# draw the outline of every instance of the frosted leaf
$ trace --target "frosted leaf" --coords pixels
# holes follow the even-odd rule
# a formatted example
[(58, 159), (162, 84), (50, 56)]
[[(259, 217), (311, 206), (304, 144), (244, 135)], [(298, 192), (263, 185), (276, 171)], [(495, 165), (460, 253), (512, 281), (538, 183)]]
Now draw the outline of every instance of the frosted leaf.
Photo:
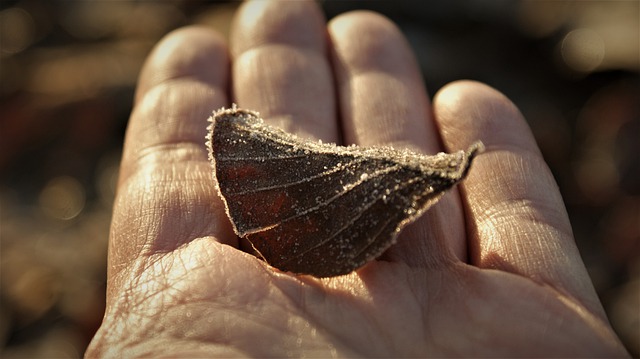
[(435, 203), (445, 192), (465, 177), (475, 156), (484, 149), (482, 143), (476, 142), (465, 151), (431, 156), (385, 147), (338, 146), (317, 141), (307, 141), (264, 124), (256, 112), (240, 109), (234, 106), (230, 109), (220, 109), (211, 116), (207, 137), (207, 143), (217, 185), (236, 235), (247, 239), (269, 264), (283, 271), (327, 277), (349, 273), (377, 257), (394, 243), (401, 229), (416, 219)]

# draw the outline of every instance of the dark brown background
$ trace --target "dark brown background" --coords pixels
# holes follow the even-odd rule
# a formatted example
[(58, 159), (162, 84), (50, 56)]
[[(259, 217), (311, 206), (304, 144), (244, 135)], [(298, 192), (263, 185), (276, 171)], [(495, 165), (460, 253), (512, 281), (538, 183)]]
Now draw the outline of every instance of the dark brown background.
[[(240, 4), (169, 0), (162, 2), (2, 0), (0, 7), (1, 52), (0, 63), (0, 345), (3, 357), (80, 357), (103, 315), (108, 231), (121, 147), (139, 68), (152, 46), (166, 33), (185, 24), (207, 24), (226, 34), (233, 11)], [(614, 327), (632, 354), (640, 355), (640, 95), (639, 82), (640, 58), (639, 1), (564, 1), (444, 0), (425, 2), (358, 2), (322, 1), (328, 18), (357, 7), (378, 10), (397, 22), (413, 46), (432, 94), (449, 81), (466, 78), (487, 82), (512, 98), (527, 118), (563, 193), (580, 251)]]

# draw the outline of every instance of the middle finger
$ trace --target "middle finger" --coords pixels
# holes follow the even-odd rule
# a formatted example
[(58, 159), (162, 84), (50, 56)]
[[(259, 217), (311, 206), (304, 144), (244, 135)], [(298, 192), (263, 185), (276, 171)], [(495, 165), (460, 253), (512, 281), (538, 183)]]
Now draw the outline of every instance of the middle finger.
[[(437, 129), (431, 118), (431, 106), (414, 56), (405, 38), (394, 24), (382, 16), (369, 12), (352, 12), (338, 17), (329, 24), (329, 32), (334, 48), (334, 64), (344, 130), (345, 142), (367, 146), (374, 145), (392, 145), (398, 148), (409, 148), (420, 152), (432, 154), (440, 150), (440, 141)], [(452, 254), (460, 260), (466, 260), (466, 245), (462, 209), (458, 192), (454, 189), (445, 195), (435, 207), (403, 231), (396, 245), (387, 250), (385, 258), (400, 261), (415, 267), (422, 267), (438, 263)]]

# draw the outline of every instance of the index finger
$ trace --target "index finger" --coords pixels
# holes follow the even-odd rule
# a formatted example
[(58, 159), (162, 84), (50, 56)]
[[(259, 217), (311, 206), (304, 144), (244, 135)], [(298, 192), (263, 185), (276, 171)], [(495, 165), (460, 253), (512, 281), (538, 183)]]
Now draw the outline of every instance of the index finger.
[(452, 148), (463, 147), (479, 139), (483, 141), (487, 151), (477, 158), (471, 171), (462, 186), (466, 209), (470, 263), (481, 268), (496, 269), (524, 276), (552, 287), (578, 300), (593, 312), (604, 317), (604, 312), (599, 302), (575, 244), (567, 214), (556, 183), (539, 150), (528, 126), (517, 109), (506, 97), (485, 85), (472, 82), (459, 82), (447, 86), (438, 93), (434, 101), (434, 110), (445, 146)]

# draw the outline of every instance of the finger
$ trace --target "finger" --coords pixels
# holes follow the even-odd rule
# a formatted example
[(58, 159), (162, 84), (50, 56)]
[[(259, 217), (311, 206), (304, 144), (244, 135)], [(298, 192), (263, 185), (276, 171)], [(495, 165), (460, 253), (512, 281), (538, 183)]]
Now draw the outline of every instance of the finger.
[(232, 29), (231, 43), (233, 62), (233, 91), (237, 104), (242, 107), (258, 111), (269, 122), (289, 132), (333, 142), (339, 141), (339, 134), (335, 120), (335, 102), (331, 70), (326, 55), (326, 30), (324, 17), (315, 3), (311, 1), (249, 1), (240, 8)]
[(213, 236), (221, 242), (233, 244), (235, 239), (227, 222), (223, 206), (216, 194), (205, 148), (206, 120), (213, 110), (227, 104), (228, 59), (225, 45), (222, 39), (212, 31), (201, 28), (185, 28), (171, 33), (157, 45), (149, 57), (142, 71), (134, 109), (131, 116), (126, 135), (117, 195), (114, 208), (110, 246), (110, 269), (117, 272), (128, 266), (134, 258), (160, 251), (169, 251), (199, 236)]
[(226, 90), (228, 79), (228, 57), (224, 41), (216, 32), (203, 28), (193, 27), (178, 30), (166, 36), (153, 50), (142, 69), (136, 94), (136, 102), (128, 126), (120, 176), (121, 182), (136, 170), (141, 158), (151, 149), (170, 144), (194, 144), (195, 156), (201, 156), (204, 150), (203, 136), (207, 118), (213, 110), (226, 105), (228, 100)]
[(469, 236), (470, 262), (478, 267), (497, 269), (525, 276), (559, 289), (562, 293), (569, 293), (581, 301), (596, 313), (603, 314), (600, 306), (573, 239), (571, 227), (557, 186), (539, 150), (527, 124), (513, 104), (501, 94), (485, 85), (472, 82), (459, 82), (447, 86), (438, 93), (434, 101), (434, 111), (446, 148), (462, 148), (479, 139), (486, 145), (486, 152), (477, 158), (463, 186), (467, 209), (467, 225)]
[[(417, 63), (407, 41), (393, 23), (379, 15), (368, 12), (353, 12), (338, 17), (329, 24), (329, 32), (334, 48), (333, 60), (336, 76), (345, 141), (366, 146), (375, 145), (391, 145), (398, 148), (408, 147), (426, 153), (434, 153), (440, 150), (439, 139), (430, 116), (431, 108)], [(386, 254), (387, 259), (397, 259), (414, 266), (425, 266), (434, 261), (450, 258), (452, 254), (463, 260), (466, 254), (462, 212), (457, 193), (453, 191), (443, 197), (439, 203), (416, 222), (405, 229), (394, 246)]]

